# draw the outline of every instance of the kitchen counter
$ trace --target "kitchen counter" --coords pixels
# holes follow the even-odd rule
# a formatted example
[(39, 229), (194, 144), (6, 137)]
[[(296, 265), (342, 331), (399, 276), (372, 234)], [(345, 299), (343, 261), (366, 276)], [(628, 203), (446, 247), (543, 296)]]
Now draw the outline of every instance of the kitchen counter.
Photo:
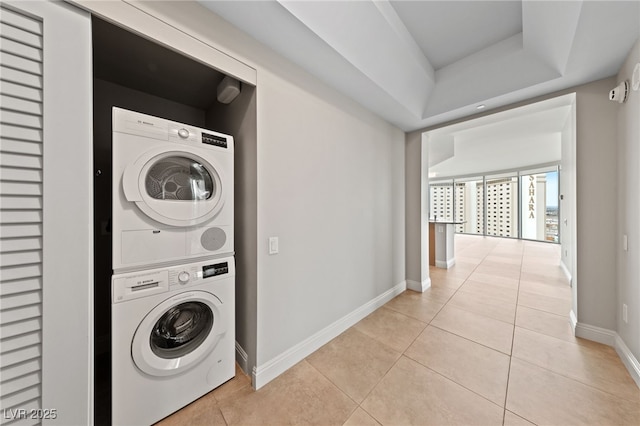
[(455, 230), (454, 225), (466, 223), (462, 221), (433, 220), (429, 219), (429, 264), (441, 268), (448, 269), (455, 265), (455, 248), (454, 244)]

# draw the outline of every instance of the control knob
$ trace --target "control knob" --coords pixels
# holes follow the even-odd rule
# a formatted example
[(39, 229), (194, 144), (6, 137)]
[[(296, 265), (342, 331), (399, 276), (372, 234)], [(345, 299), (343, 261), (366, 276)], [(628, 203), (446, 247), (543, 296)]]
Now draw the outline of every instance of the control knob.
[(183, 139), (187, 139), (189, 136), (189, 132), (187, 129), (183, 128), (182, 128), (178, 130), (178, 135)]
[(188, 282), (190, 278), (190, 274), (188, 272), (184, 271), (183, 271), (178, 274), (178, 280), (180, 284), (184, 284)]

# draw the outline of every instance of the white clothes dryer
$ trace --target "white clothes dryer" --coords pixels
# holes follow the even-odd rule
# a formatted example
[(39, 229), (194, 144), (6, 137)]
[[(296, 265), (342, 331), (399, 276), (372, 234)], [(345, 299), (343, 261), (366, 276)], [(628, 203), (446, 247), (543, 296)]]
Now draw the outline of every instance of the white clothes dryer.
[(207, 257), (227, 255), (234, 252), (234, 141), (232, 136), (114, 107), (113, 114), (113, 204), (112, 212), (113, 258), (113, 273), (118, 273)]
[(133, 425), (152, 424), (176, 411), (235, 376), (235, 309), (234, 300), (235, 268), (233, 256), (208, 261), (112, 276), (112, 424), (117, 425)]

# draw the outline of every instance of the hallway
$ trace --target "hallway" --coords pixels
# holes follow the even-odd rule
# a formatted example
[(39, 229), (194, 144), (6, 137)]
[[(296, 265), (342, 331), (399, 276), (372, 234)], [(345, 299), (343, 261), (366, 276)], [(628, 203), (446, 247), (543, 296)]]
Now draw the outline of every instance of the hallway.
[(195, 424), (248, 425), (252, 424), (385, 425), (415, 424), (506, 425), (547, 424), (640, 425), (640, 392), (613, 348), (574, 337), (568, 319), (571, 303), (571, 289), (558, 263), (560, 246), (552, 244), (497, 238), (457, 235), (456, 240), (456, 265), (448, 270), (431, 268), (432, 287), (424, 293), (406, 291), (355, 325), (257, 392), (251, 389), (249, 379), (240, 372), (234, 379), (163, 421), (162, 425)]

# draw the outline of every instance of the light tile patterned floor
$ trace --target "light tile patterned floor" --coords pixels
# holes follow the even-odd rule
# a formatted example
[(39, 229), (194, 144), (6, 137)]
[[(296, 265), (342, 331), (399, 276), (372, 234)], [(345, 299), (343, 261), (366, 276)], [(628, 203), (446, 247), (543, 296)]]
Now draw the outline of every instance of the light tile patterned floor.
[(573, 337), (568, 318), (571, 302), (571, 290), (558, 263), (560, 247), (552, 244), (458, 235), (456, 239), (457, 266), (449, 270), (431, 269), (432, 288), (421, 294), (409, 291), (400, 295), (258, 391), (251, 390), (249, 378), (239, 371), (236, 378), (162, 421), (161, 425), (273, 425), (296, 424), (339, 425), (445, 425), (526, 425), (537, 424), (560, 425), (640, 425), (640, 391), (611, 347)]

